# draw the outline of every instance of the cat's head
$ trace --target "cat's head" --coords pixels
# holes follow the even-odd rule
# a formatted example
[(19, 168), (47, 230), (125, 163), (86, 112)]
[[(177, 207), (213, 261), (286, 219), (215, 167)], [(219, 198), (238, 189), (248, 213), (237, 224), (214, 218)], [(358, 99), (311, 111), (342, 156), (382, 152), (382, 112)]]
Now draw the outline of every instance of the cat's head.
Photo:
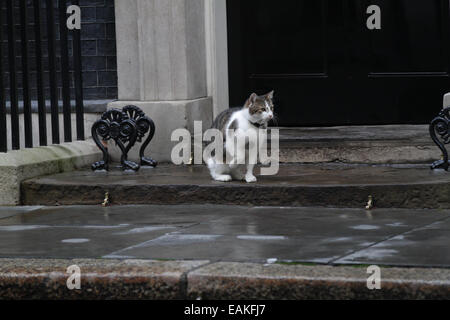
[(253, 92), (245, 103), (244, 108), (248, 108), (250, 117), (252, 122), (256, 122), (260, 124), (267, 123), (274, 118), (274, 107), (273, 100), (274, 90), (264, 95), (259, 96)]

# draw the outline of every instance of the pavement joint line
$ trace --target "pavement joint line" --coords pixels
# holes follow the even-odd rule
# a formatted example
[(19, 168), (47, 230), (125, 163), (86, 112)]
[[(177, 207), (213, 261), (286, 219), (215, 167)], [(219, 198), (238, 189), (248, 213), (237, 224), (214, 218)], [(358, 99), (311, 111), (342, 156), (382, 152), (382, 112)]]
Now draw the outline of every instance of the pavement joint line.
[[(29, 210), (26, 209), (26, 206), (20, 206), (16, 207), (9, 207), (16, 210), (17, 211), (10, 214), (12, 215), (3, 216), (5, 217), (0, 217), (0, 220), (8, 219), (14, 216), (27, 213), (33, 212), (41, 210), (44, 206), (32, 206), (36, 208), (34, 208)], [(7, 208), (2, 206), (0, 209), (2, 209)], [(25, 208), (23, 211), (20, 209)]]
[[(203, 223), (207, 223), (212, 221), (217, 218), (210, 218), (205, 221), (199, 222), (194, 223), (187, 226), (181, 227), (178, 229), (171, 232), (168, 232), (163, 235), (166, 235), (176, 234), (183, 230), (187, 230), (188, 229), (202, 224)], [(113, 255), (126, 250), (136, 247), (138, 247), (146, 243), (154, 240), (160, 237), (156, 237), (156, 238), (149, 240), (147, 240), (129, 247), (124, 248), (113, 252), (105, 256)]]
[[(139, 247), (160, 237), (156, 237), (156, 238), (144, 241), (128, 247), (118, 250), (106, 255), (102, 255), (104, 256), (102, 257), (115, 256), (119, 253), (127, 250)], [(204, 221), (191, 224), (187, 226), (183, 227), (180, 228), (174, 231), (163, 234), (166, 235), (176, 234), (183, 230), (187, 230), (188, 229), (202, 224), (203, 223), (207, 223), (212, 221), (217, 218), (211, 218)]]
[(114, 258), (114, 256), (116, 256), (120, 253), (124, 251), (136, 248), (138, 248), (145, 244), (155, 240), (161, 237), (161, 236), (173, 234), (180, 231), (181, 230), (185, 230), (186, 228), (195, 226), (201, 224), (200, 221), (199, 223), (195, 223), (185, 227), (180, 227), (182, 228), (175, 230), (177, 231), (168, 232), (163, 235), (156, 237), (152, 239), (137, 243), (137, 244), (120, 249), (108, 254), (102, 256), (102, 258), (108, 257)]
[(349, 253), (343, 255), (335, 259), (333, 259), (326, 264), (328, 265), (342, 265), (340, 264), (335, 264), (334, 262), (362, 251), (366, 250), (379, 244), (390, 240), (396, 237), (407, 234), (428, 226), (432, 225), (432, 224), (450, 219), (449, 215), (448, 217), (441, 218), (430, 223), (426, 223), (422, 225), (414, 227), (412, 229), (393, 235), (381, 240), (373, 242), (373, 243), (364, 248), (355, 250)]
[(217, 262), (218, 261), (209, 261), (209, 262), (202, 265), (200, 265), (182, 273), (180, 277), (180, 296), (184, 299), (188, 299), (188, 288), (189, 284), (188, 281), (188, 277), (189, 273), (190, 273), (213, 264)]

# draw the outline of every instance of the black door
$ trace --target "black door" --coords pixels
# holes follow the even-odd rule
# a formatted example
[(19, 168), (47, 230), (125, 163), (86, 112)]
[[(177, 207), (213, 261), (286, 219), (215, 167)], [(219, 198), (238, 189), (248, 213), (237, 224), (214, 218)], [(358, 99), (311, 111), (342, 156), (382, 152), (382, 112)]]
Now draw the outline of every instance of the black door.
[[(450, 91), (449, 64), (449, 5), (447, 0), (281, 0), (227, 0), (228, 28), (230, 100), (232, 106), (241, 105), (252, 91), (261, 93), (276, 89), (276, 109), (279, 119), (279, 125), (289, 126), (426, 123), (442, 108), (442, 95)], [(367, 8), (371, 5), (378, 5), (381, 10), (381, 30), (368, 30), (366, 21), (372, 15), (367, 13)]]

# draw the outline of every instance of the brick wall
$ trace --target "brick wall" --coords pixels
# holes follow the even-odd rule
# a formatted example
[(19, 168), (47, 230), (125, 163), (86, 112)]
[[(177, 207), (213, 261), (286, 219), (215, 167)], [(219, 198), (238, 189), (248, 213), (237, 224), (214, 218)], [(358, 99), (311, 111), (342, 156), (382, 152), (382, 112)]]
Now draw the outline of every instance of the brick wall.
[(115, 25), (114, 4), (114, 0), (80, 0), (80, 5), (82, 13), (82, 23), (81, 34), (82, 38), (83, 72), (83, 79), (84, 95), (86, 99), (97, 99), (102, 98), (113, 99), (117, 99), (117, 83), (116, 50)]
[[(81, 13), (82, 17), (81, 38), (84, 98), (88, 100), (97, 99), (117, 99), (117, 78), (116, 53), (114, 0), (80, 0)], [(36, 100), (36, 71), (34, 49), (34, 27), (32, 1), (28, 0), (29, 10), (28, 16), (29, 26), (28, 30), (29, 46), (29, 61), (31, 88), (31, 98)], [(9, 100), (9, 80), (6, 19), (6, 10), (5, 1), (1, 1), (0, 13), (3, 35), (2, 61), (6, 100)], [(41, 26), (44, 75), (44, 83), (46, 99), (49, 99), (49, 84), (47, 43), (45, 1), (42, 1)], [(17, 41), (16, 50), (17, 82), (19, 99), (22, 95), (21, 85), (22, 79), (20, 42), (20, 28), (19, 2), (15, 1), (15, 18), (16, 28), (15, 32)], [(55, 25), (57, 56), (56, 61), (58, 72), (60, 69), (59, 46), (59, 25)], [(58, 24), (57, 0), (54, 0), (55, 6), (55, 19)], [(58, 73), (59, 98), (61, 98), (61, 91), (60, 74)], [(72, 41), (69, 35), (69, 55), (72, 55)], [(73, 89), (73, 77), (71, 77), (71, 86)]]

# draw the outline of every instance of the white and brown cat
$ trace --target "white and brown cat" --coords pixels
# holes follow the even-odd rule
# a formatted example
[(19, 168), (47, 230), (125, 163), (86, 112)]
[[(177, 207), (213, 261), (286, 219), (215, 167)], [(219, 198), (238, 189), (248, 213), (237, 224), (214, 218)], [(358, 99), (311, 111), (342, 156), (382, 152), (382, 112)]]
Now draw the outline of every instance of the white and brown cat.
[[(274, 90), (264, 95), (259, 96), (253, 92), (249, 97), (243, 107), (233, 108), (227, 110), (218, 115), (213, 124), (212, 128), (220, 130), (222, 133), (225, 141), (224, 154), (230, 153), (231, 145), (235, 146), (238, 135), (252, 133), (258, 136), (258, 129), (266, 129), (269, 121), (273, 119), (274, 115), (274, 109), (273, 98)], [(219, 162), (213, 157), (208, 158), (206, 162), (210, 171), (212, 178), (217, 181), (225, 182), (235, 180), (244, 180), (249, 183), (258, 181), (253, 173), (255, 163), (248, 161), (242, 165), (242, 161), (237, 161), (236, 156), (240, 151), (233, 152), (234, 156), (230, 156), (231, 160), (230, 162), (223, 161)], [(244, 155), (248, 156), (248, 150), (241, 150)], [(250, 147), (247, 143), (244, 147), (249, 149)]]

